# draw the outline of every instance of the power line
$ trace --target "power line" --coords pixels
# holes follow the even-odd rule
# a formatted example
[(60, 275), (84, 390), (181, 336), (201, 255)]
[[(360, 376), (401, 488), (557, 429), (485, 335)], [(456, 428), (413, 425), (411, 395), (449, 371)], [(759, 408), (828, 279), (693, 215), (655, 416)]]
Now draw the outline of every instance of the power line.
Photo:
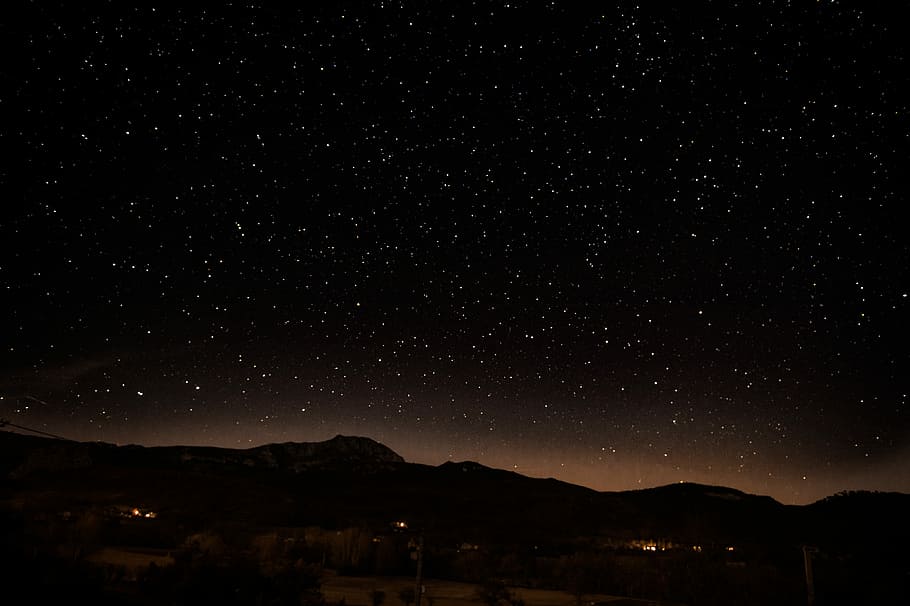
[(5, 419), (0, 419), (0, 428), (8, 426), (22, 430), (39, 434), (52, 438), (62, 440), (66, 440), (68, 439), (48, 432), (47, 432), (15, 424)]

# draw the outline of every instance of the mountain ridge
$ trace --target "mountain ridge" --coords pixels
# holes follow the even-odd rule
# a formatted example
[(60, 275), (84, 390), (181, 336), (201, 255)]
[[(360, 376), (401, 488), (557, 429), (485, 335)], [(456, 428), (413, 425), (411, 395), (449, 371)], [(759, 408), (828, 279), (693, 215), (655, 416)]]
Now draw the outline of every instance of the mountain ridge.
[[(560, 578), (562, 566), (606, 557), (611, 571), (637, 579), (642, 565), (680, 565), (681, 578), (689, 578), (689, 565), (738, 575), (744, 568), (764, 574), (770, 561), (788, 571), (801, 571), (803, 546), (818, 550), (822, 576), (839, 581), (856, 561), (875, 572), (876, 582), (905, 575), (903, 546), (910, 542), (910, 529), (905, 512), (910, 510), (910, 494), (844, 493), (811, 505), (786, 506), (767, 496), (753, 495), (729, 487), (682, 483), (629, 491), (603, 492), (553, 479), (534, 478), (470, 461), (447, 461), (437, 466), (405, 462), (396, 452), (369, 438), (341, 435), (323, 442), (269, 444), (240, 450), (205, 447), (116, 445), (55, 440), (0, 431), (0, 516), (11, 530), (30, 525), (38, 535), (49, 525), (62, 530), (64, 539), (81, 524), (99, 523), (113, 540), (132, 545), (138, 540), (173, 550), (200, 533), (236, 538), (241, 536), (332, 537), (335, 559), (354, 552), (369, 554), (358, 566), (373, 566), (384, 550), (402, 548), (418, 532), (435, 551), (429, 561), (447, 574), (483, 577), (488, 562), (509, 562), (508, 569)], [(643, 552), (656, 558), (642, 561)]]
[[(374, 470), (391, 465), (404, 464), (406, 460), (386, 446), (368, 437), (338, 435), (328, 440), (317, 442), (291, 442), (273, 443), (242, 449), (207, 446), (145, 446), (133, 444), (119, 445), (106, 442), (86, 442), (30, 436), (3, 430), (0, 434), (0, 443), (6, 467), (0, 467), (4, 474), (13, 479), (23, 478), (35, 472), (72, 470), (91, 466), (96, 462), (110, 462), (120, 455), (127, 461), (161, 455), (164, 460), (176, 459), (185, 464), (230, 465), (291, 471), (298, 473), (307, 469), (343, 465), (359, 465), (366, 469)], [(18, 456), (18, 465), (11, 466)]]
[[(476, 473), (496, 474), (567, 486), (602, 495), (682, 495), (689, 493), (731, 501), (758, 499), (785, 506), (771, 496), (749, 493), (732, 487), (691, 482), (679, 482), (645, 488), (614, 491), (602, 491), (550, 477), (546, 478), (529, 476), (510, 470), (491, 467), (472, 460), (456, 461), (449, 460), (434, 466), (409, 462), (389, 447), (370, 437), (339, 434), (324, 441), (302, 442), (288, 441), (270, 443), (244, 448), (197, 445), (148, 446), (136, 444), (118, 444), (101, 441), (81, 441), (28, 435), (0, 429), (0, 454), (4, 455), (0, 473), (12, 479), (21, 479), (32, 473), (81, 469), (102, 461), (109, 462), (113, 455), (130, 453), (165, 454), (165, 459), (177, 458), (184, 464), (216, 465), (220, 464), (294, 472), (332, 468), (355, 464), (360, 472), (388, 471), (402, 465), (423, 466), (444, 471), (457, 470), (467, 474)], [(843, 491), (804, 505), (785, 505), (789, 507), (819, 507), (839, 497), (881, 493), (877, 491)], [(12, 465), (18, 453), (21, 459), (18, 465)], [(903, 495), (899, 491), (886, 494)]]

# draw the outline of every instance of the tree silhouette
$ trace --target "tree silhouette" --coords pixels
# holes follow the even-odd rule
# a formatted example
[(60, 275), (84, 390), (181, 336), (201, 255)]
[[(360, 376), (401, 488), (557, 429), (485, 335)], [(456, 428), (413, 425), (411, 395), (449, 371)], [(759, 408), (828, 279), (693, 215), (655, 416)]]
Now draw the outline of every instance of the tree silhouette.
[(400, 600), (406, 605), (404, 606), (409, 606), (414, 602), (416, 598), (415, 589), (412, 587), (408, 587), (400, 590), (398, 595)]

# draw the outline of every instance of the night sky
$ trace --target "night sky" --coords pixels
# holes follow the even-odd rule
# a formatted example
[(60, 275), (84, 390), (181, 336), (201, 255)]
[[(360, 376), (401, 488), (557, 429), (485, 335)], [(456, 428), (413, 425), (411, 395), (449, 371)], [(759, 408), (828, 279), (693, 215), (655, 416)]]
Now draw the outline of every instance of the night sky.
[(468, 459), (534, 476), (550, 476), (604, 490), (644, 488), (683, 480), (725, 485), (801, 504), (847, 489), (910, 490), (910, 357), (907, 353), (910, 249), (905, 212), (910, 151), (910, 71), (904, 18), (872, 3), (730, 2), (660, 3), (428, 2), (301, 3), (301, 7), (135, 8), (123, 3), (23, 3), (0, 24), (5, 56), (0, 74), (2, 212), (0, 216), (0, 418), (77, 440), (249, 447), (271, 442), (325, 440), (339, 433), (375, 438), (411, 461), (433, 464)]

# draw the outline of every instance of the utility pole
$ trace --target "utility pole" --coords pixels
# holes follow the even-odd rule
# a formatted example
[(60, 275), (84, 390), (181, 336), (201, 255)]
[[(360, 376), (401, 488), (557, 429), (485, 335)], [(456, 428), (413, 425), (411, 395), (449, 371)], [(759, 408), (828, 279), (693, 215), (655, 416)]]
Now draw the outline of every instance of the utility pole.
[(807, 590), (807, 600), (808, 606), (815, 606), (815, 598), (814, 583), (812, 567), (811, 554), (818, 552), (817, 548), (804, 545), (802, 546)]
[(415, 589), (415, 606), (421, 606), (422, 588), (423, 590), (422, 581), (423, 555), (424, 549), (424, 536), (421, 532), (418, 539), (417, 554), (416, 588)]

